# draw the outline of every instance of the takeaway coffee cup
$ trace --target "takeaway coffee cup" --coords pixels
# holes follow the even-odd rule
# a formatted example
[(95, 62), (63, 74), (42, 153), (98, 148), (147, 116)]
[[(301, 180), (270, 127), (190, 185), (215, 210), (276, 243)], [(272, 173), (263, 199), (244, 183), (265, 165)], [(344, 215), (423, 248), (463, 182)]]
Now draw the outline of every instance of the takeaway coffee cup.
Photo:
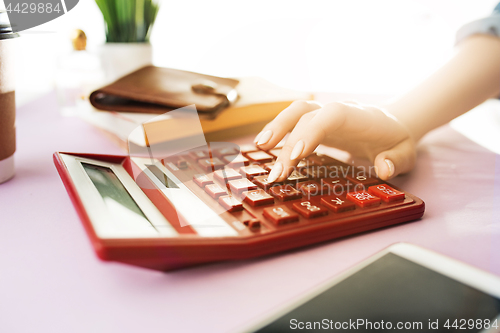
[(0, 11), (0, 184), (12, 178), (14, 174), (14, 153), (16, 148), (15, 137), (15, 104), (14, 59), (14, 43), (19, 34), (13, 33), (6, 11)]

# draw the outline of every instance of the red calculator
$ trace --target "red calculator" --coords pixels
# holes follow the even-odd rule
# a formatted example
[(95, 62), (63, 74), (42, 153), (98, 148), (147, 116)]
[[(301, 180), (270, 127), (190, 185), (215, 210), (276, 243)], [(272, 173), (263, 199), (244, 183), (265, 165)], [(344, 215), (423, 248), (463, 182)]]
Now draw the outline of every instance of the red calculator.
[(211, 144), (164, 158), (83, 154), (58, 152), (54, 154), (54, 162), (99, 257), (104, 260), (115, 261), (165, 271), (202, 263), (253, 258), (409, 221), (419, 219), (424, 213), (424, 202), (415, 196), (377, 178), (367, 170), (343, 163), (326, 155), (313, 154), (301, 161), (284, 183), (268, 183), (267, 178), (280, 149), (264, 151), (252, 146), (221, 145)]

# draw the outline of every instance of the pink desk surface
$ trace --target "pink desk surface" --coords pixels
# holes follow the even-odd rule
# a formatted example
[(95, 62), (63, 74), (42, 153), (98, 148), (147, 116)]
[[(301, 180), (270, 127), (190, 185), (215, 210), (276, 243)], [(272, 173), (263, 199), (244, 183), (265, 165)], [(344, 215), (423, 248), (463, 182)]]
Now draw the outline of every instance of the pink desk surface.
[(248, 261), (219, 263), (168, 273), (164, 273), (113, 263), (100, 262), (95, 255), (52, 162), (52, 153), (56, 151), (107, 153), (123, 153), (96, 129), (77, 119), (59, 117), (53, 94), (18, 109), (18, 150), (16, 154), (17, 172), (14, 179), (0, 186), (0, 332), (149, 332), (231, 332), (245, 323), (269, 311), (393, 243), (404, 241), (414, 243), (450, 256), (500, 276), (500, 158), (470, 141), (447, 126), (432, 133), (420, 145), (417, 168), (409, 175), (397, 178), (394, 183), (422, 198), (426, 203), (426, 212), (422, 220), (286, 253)]

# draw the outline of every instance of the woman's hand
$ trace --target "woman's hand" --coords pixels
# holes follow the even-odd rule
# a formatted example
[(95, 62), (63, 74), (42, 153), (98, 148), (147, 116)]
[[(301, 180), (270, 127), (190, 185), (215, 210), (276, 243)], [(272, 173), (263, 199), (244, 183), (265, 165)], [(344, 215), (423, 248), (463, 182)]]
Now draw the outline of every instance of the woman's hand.
[(272, 149), (287, 133), (291, 132), (268, 178), (269, 181), (284, 180), (299, 160), (312, 153), (319, 144), (329, 145), (372, 160), (380, 178), (385, 180), (412, 169), (415, 163), (415, 142), (428, 132), (475, 107), (487, 99), (500, 96), (500, 38), (482, 34), (476, 34), (459, 43), (457, 51), (452, 58), (428, 78), (402, 96), (388, 106), (395, 117), (377, 107), (361, 105), (353, 102), (329, 103), (322, 107), (316, 103), (302, 101), (294, 102), (265, 127), (255, 140), (262, 149)]
[(322, 107), (314, 102), (296, 101), (283, 111), (260, 132), (255, 139), (256, 144), (262, 149), (269, 150), (276, 146), (288, 132), (291, 132), (268, 178), (270, 182), (285, 180), (300, 160), (313, 152), (319, 144), (330, 146), (344, 150), (356, 156), (365, 157), (373, 161), (379, 177), (385, 181), (397, 175), (412, 170), (416, 159), (415, 144), (409, 132), (396, 118), (379, 108), (373, 106), (363, 105), (353, 102), (335, 102), (326, 104)]

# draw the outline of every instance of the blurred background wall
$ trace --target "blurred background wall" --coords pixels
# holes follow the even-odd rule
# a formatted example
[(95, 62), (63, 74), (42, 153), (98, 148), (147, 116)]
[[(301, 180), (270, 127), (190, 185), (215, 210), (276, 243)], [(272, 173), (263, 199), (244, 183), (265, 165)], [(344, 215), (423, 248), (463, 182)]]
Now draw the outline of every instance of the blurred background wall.
[[(341, 0), (292, 1), (288, 0), (247, 1), (221, 0), (212, 1), (192, 0), (161, 0), (161, 8), (151, 37), (154, 64), (224, 76), (261, 76), (279, 85), (304, 90), (383, 94), (396, 94), (415, 84), (442, 63), (452, 52), (455, 32), (462, 24), (490, 13), (498, 0)], [(58, 19), (23, 32), (19, 41), (17, 71), (17, 100), (22, 104), (52, 90), (54, 86), (54, 75), (58, 59), (71, 49), (69, 37), (71, 29), (82, 28), (88, 36), (88, 49), (94, 53), (105, 40), (104, 26), (100, 12), (93, 0), (81, 0), (77, 7)]]

